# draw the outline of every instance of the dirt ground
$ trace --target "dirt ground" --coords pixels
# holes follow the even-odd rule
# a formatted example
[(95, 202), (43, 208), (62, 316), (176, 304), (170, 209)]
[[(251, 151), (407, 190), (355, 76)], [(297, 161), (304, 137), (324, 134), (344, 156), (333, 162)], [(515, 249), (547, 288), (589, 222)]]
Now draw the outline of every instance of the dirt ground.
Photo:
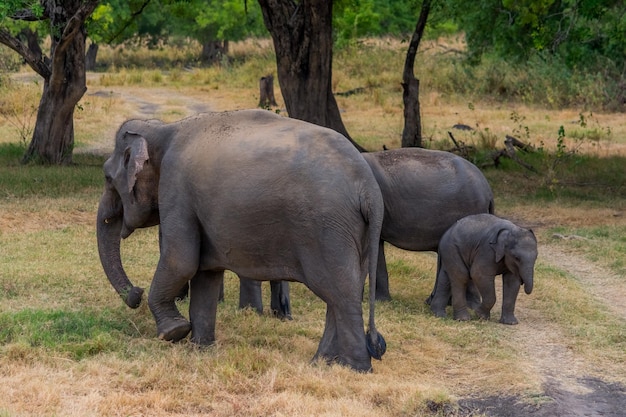
[[(562, 343), (557, 330), (539, 321), (529, 312), (528, 316), (516, 327), (514, 335), (517, 344), (524, 347), (526, 358), (532, 358), (531, 366), (543, 379), (543, 397), (537, 405), (529, 404), (514, 396), (506, 397), (467, 398), (459, 401), (460, 409), (457, 414), (447, 414), (451, 416), (472, 416), (480, 413), (496, 417), (521, 417), (525, 416), (548, 417), (564, 417), (593, 416), (622, 417), (626, 415), (626, 388), (621, 384), (609, 382), (591, 375), (594, 365), (586, 362)], [(578, 256), (566, 252), (554, 245), (545, 244), (540, 246), (540, 251), (548, 262), (586, 284), (591, 292), (599, 302), (603, 302), (613, 313), (626, 320), (626, 304), (623, 298), (623, 290), (614, 288), (614, 284), (622, 282), (609, 271)]]
[[(523, 347), (524, 354), (533, 370), (543, 381), (543, 397), (539, 398), (536, 404), (531, 404), (516, 396), (494, 396), (482, 397), (478, 394), (469, 398), (463, 398), (458, 401), (458, 408), (445, 405), (432, 404), (431, 410), (434, 414), (455, 417), (462, 417), (482, 415), (497, 417), (561, 417), (596, 416), (611, 417), (626, 416), (626, 387), (597, 376), (593, 364), (586, 361), (561, 342), (558, 329), (552, 327), (539, 317), (533, 317), (533, 311), (527, 311), (525, 318), (519, 314), (520, 324), (515, 327), (514, 337), (519, 346)], [(603, 303), (617, 315), (626, 321), (626, 300), (623, 287), (623, 277), (617, 277), (609, 271), (573, 253), (569, 253), (556, 244), (539, 242), (540, 260), (566, 272), (586, 285), (599, 302)], [(191, 97), (175, 97), (176, 93), (169, 90), (151, 89), (147, 90), (119, 93), (121, 98), (135, 108), (134, 117), (150, 118), (157, 117), (163, 103), (169, 99), (183, 100), (188, 114), (211, 110), (211, 104)], [(107, 153), (112, 150), (112, 137), (106, 137), (107, 142), (82, 149), (83, 152), (98, 152)], [(615, 218), (623, 223), (626, 213), (614, 213)], [(583, 212), (578, 220), (584, 224), (588, 218)], [(532, 225), (535, 230), (550, 224)], [(559, 239), (568, 237), (554, 237)]]

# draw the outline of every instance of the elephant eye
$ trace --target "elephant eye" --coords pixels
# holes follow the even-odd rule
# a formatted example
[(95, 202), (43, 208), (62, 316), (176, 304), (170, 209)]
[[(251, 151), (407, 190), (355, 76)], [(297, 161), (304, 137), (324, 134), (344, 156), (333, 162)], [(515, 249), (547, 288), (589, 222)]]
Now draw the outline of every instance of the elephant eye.
[(105, 181), (110, 184), (111, 182), (112, 184), (112, 177), (109, 175), (105, 175)]

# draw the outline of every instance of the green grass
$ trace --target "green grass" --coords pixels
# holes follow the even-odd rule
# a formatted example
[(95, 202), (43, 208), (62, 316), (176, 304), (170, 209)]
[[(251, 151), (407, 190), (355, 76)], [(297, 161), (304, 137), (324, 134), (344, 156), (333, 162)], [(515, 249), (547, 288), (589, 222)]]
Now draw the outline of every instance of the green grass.
[(76, 155), (73, 166), (63, 167), (25, 166), (20, 164), (20, 160), (24, 152), (24, 147), (12, 143), (7, 144), (0, 144), (0, 198), (49, 197), (72, 196), (87, 190), (91, 191), (95, 188), (101, 189), (103, 182), (102, 165), (105, 160), (101, 157), (90, 155)]

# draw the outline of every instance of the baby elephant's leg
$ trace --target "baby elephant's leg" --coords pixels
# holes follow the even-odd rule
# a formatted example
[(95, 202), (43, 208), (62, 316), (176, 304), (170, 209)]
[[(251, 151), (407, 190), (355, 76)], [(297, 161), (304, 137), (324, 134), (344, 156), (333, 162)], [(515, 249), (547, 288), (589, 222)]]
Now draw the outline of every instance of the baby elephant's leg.
[(495, 285), (494, 278), (496, 277), (485, 275), (472, 277), (479, 291), (482, 298), (482, 301), (479, 307), (475, 311), (479, 318), (487, 320), (490, 318), (490, 312), (496, 301)]
[(500, 323), (513, 325), (519, 323), (514, 314), (516, 301), (521, 285), (521, 279), (512, 273), (509, 272), (502, 275), (503, 283), (502, 315), (501, 313)]

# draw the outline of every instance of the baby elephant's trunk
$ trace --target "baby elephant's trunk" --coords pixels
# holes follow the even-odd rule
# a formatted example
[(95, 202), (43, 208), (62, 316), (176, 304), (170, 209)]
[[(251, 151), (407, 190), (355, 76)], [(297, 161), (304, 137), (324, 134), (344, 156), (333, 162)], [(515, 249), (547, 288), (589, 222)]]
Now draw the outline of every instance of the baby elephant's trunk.
[(530, 273), (531, 274), (526, 274), (526, 275), (522, 277), (522, 282), (524, 286), (524, 290), (526, 294), (531, 294), (531, 293), (533, 289), (533, 274), (532, 269)]

